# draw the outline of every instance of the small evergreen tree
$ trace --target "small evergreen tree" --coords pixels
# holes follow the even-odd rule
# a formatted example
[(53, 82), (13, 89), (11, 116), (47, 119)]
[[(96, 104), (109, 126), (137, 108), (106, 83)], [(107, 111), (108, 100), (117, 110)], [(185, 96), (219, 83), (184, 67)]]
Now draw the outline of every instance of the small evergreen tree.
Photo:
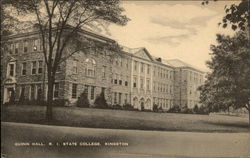
[(87, 94), (84, 90), (83, 94), (82, 92), (81, 95), (78, 97), (77, 104), (78, 107), (88, 108), (90, 106)]
[(105, 92), (101, 92), (99, 96), (97, 96), (97, 98), (95, 100), (94, 104), (96, 107), (103, 108), (107, 108), (108, 106), (108, 105), (105, 98), (104, 93)]
[(18, 104), (23, 104), (25, 102), (25, 98), (24, 91), (22, 89), (19, 99)]

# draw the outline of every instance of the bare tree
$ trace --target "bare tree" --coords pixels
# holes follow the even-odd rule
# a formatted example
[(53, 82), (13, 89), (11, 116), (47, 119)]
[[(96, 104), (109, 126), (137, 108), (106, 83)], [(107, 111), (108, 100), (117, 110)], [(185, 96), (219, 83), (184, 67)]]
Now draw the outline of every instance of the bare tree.
[(89, 27), (100, 26), (104, 26), (109, 23), (114, 23), (120, 25), (125, 25), (129, 19), (124, 15), (122, 15), (123, 10), (120, 6), (119, 0), (69, 0), (71, 1), (65, 0), (10, 0), (5, 3), (10, 4), (17, 9), (19, 13), (24, 14), (28, 14), (34, 22), (36, 27), (39, 31), (40, 36), (43, 50), (44, 58), (46, 64), (47, 70), (48, 88), (47, 99), (47, 103), (46, 118), (49, 123), (52, 119), (52, 111), (53, 91), (55, 79), (55, 75), (59, 64), (75, 53), (82, 49), (87, 49), (89, 45), (82, 46), (72, 52), (65, 54), (65, 49), (70, 41), (77, 37), (79, 30), (84, 26)]

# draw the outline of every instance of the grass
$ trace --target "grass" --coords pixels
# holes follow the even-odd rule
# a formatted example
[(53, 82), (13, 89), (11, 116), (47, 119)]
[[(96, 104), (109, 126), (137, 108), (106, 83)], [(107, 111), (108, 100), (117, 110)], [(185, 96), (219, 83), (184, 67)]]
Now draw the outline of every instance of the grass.
[[(102, 128), (119, 129), (127, 129), (150, 130), (173, 131), (184, 131), (207, 132), (249, 132), (248, 123), (248, 117), (234, 117), (223, 115), (214, 115), (216, 114), (208, 115), (182, 114), (166, 113), (143, 112), (139, 111), (126, 111), (122, 110), (100, 109), (85, 108), (71, 107), (54, 107), (53, 109), (54, 119), (51, 125), (60, 125), (80, 127)], [(2, 118), (3, 121), (18, 122), (45, 124), (44, 117), (45, 119), (45, 107), (41, 106), (21, 105), (12, 105), (4, 108)]]

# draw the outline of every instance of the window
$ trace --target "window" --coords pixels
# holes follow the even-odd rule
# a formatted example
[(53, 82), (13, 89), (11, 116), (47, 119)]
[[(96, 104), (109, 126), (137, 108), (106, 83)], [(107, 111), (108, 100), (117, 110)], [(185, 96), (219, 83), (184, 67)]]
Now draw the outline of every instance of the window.
[(134, 69), (136, 72), (137, 68), (137, 61), (134, 61)]
[(73, 62), (73, 73), (76, 74), (77, 74), (77, 61), (75, 59)]
[(141, 70), (142, 74), (144, 70), (144, 65), (145, 64), (141, 63)]
[(133, 81), (133, 86), (135, 89), (137, 82), (137, 77), (134, 76)]
[(122, 78), (123, 78), (121, 74), (120, 76), (119, 85), (122, 85)]
[(27, 69), (26, 71), (27, 67), (27, 63), (25, 62), (23, 63), (22, 64), (22, 68), (21, 75), (26, 75)]
[(103, 86), (101, 89), (101, 91), (105, 96), (105, 88)]
[(72, 98), (75, 99), (77, 98), (77, 84), (72, 84)]
[(102, 69), (102, 78), (105, 78), (106, 76), (106, 66), (103, 66)]
[(14, 64), (9, 64), (9, 76), (13, 77), (14, 75)]
[(18, 54), (19, 47), (19, 43), (15, 43), (14, 46), (15, 47), (14, 50), (15, 54)]
[(153, 82), (153, 91), (155, 91), (155, 84), (157, 83)]
[(36, 86), (37, 90), (36, 97), (37, 100), (41, 100), (43, 98), (42, 85), (43, 84), (37, 84)]
[(121, 104), (122, 93), (119, 93), (119, 97), (118, 100), (119, 98), (118, 103)]
[(150, 65), (148, 65), (147, 68), (147, 74), (150, 74)]
[(95, 91), (95, 87), (93, 86), (91, 86), (91, 95), (90, 99), (93, 100), (94, 98)]
[(43, 70), (43, 61), (39, 61), (38, 64), (38, 73), (41, 74)]
[(31, 74), (36, 74), (37, 68), (37, 62), (35, 61), (32, 62), (32, 68), (31, 66), (32, 70)]
[(117, 94), (118, 93), (114, 92), (114, 104), (118, 103), (117, 102)]
[(142, 77), (140, 80), (140, 88), (143, 89), (144, 87), (144, 81)]
[(24, 53), (28, 52), (28, 41), (24, 41), (24, 48), (23, 46)]
[(35, 100), (35, 85), (31, 85), (30, 89), (31, 87), (30, 92), (30, 98), (31, 100)]
[(128, 76), (126, 77), (125, 86), (128, 86), (128, 82), (129, 78)]
[(88, 90), (89, 88), (88, 87), (90, 86), (86, 85), (85, 84), (84, 91), (84, 92), (88, 98)]
[(118, 74), (115, 74), (114, 80), (114, 84), (118, 84)]
[(170, 94), (172, 94), (172, 86), (170, 84)]
[(39, 44), (39, 40), (38, 39), (34, 39), (36, 40), (33, 40), (33, 51), (37, 51), (38, 49)]
[(90, 77), (94, 77), (95, 76), (96, 64), (95, 60), (88, 58), (85, 60), (86, 64), (86, 75)]
[(128, 59), (125, 59), (126, 63), (126, 67), (128, 70), (129, 66), (129, 62)]
[(54, 86), (54, 95), (53, 93), (54, 97), (54, 98), (58, 98), (59, 96), (59, 83), (55, 83)]
[(21, 86), (20, 92), (19, 99), (21, 98), (25, 99), (25, 85), (21, 85)]
[(10, 54), (13, 54), (14, 50), (14, 44), (12, 42), (10, 45), (9, 51), (10, 49)]
[(146, 82), (147, 86), (147, 90), (150, 90), (150, 79), (147, 79), (147, 84)]
[(125, 96), (124, 103), (127, 104), (128, 98), (128, 94), (125, 94)]

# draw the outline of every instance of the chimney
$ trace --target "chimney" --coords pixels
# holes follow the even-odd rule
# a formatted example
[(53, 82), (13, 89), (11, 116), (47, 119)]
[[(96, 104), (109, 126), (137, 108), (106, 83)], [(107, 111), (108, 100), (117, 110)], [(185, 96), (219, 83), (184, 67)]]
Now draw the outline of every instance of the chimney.
[(162, 62), (162, 60), (160, 57), (158, 58), (155, 59), (159, 62)]

